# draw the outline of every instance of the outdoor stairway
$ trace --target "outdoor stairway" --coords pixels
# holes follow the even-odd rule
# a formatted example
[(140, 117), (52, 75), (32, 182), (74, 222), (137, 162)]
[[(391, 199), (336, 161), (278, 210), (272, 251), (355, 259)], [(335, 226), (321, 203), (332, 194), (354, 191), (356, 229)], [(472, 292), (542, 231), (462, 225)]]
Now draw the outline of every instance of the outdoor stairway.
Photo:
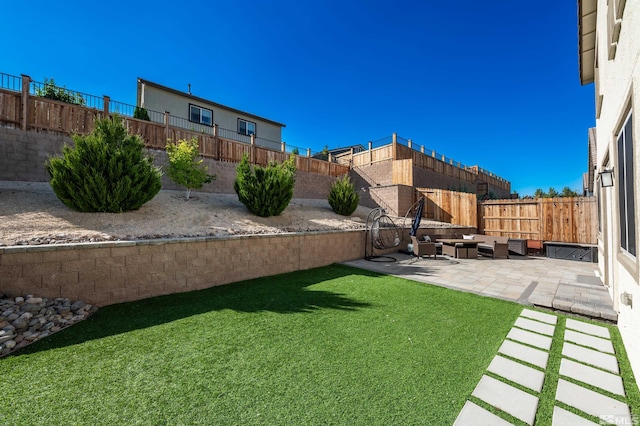
[[(485, 373), (460, 412), (454, 426), (499, 425), (534, 425), (543, 386), (554, 386), (556, 383), (545, 383), (545, 377), (551, 374), (548, 368), (550, 353), (558, 323), (558, 316), (524, 308)], [(559, 370), (552, 373), (559, 373), (553, 408), (552, 425), (557, 426), (612, 424), (633, 424), (610, 334), (608, 328), (570, 319), (566, 319), (564, 336), (556, 336), (562, 346)]]

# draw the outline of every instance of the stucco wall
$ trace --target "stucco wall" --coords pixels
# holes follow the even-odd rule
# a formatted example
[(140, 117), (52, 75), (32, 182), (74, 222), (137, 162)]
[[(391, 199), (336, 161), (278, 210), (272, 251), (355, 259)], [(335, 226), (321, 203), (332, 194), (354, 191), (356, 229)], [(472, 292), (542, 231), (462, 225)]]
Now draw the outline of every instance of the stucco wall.
[(339, 232), (246, 236), (223, 238), (202, 238), (171, 240), (155, 240), (135, 242), (110, 242), (102, 243), (0, 248), (0, 293), (19, 295), (32, 294), (46, 298), (65, 297), (103, 306), (166, 294), (196, 290), (239, 281), (328, 265), (332, 263), (362, 258), (364, 254), (364, 230)]
[[(640, 0), (627, 0), (622, 19), (622, 26), (614, 59), (608, 60), (607, 25), (607, 3), (615, 4), (606, 0), (597, 0), (597, 13), (598, 62), (599, 86), (591, 86), (603, 96), (601, 113), (596, 122), (597, 154), (598, 172), (607, 166), (605, 159), (609, 158), (609, 166), (615, 168), (618, 174), (616, 138), (630, 108), (633, 110), (634, 168), (635, 200), (635, 225), (637, 230), (640, 224), (640, 200), (638, 196), (640, 190)], [(610, 284), (614, 307), (618, 312), (618, 324), (635, 376), (640, 379), (640, 265), (638, 256), (631, 256), (620, 249), (620, 224), (618, 189), (619, 180), (617, 175), (612, 188), (605, 188), (597, 195), (606, 210), (603, 215), (603, 231), (599, 237), (599, 246), (604, 251), (599, 263), (600, 271), (606, 282)], [(624, 293), (632, 294), (634, 307), (622, 304), (619, 296)], [(636, 232), (636, 247), (640, 237), (640, 233)]]

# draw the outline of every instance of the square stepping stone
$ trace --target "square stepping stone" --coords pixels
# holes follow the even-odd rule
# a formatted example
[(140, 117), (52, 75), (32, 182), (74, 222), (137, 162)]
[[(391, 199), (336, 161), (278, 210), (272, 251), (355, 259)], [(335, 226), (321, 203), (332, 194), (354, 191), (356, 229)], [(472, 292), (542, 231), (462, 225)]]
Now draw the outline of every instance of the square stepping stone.
[(550, 337), (545, 336), (532, 332), (516, 328), (512, 328), (508, 333), (507, 338), (546, 350), (549, 350), (551, 346), (552, 340)]
[(499, 349), (498, 352), (511, 357), (528, 363), (544, 369), (547, 365), (549, 354), (546, 352), (532, 347), (508, 340), (505, 340)]
[(489, 376), (484, 375), (474, 390), (472, 395), (497, 408), (510, 414), (528, 424), (533, 425), (538, 404), (538, 398), (528, 393), (500, 381)]
[(557, 324), (557, 316), (528, 309), (524, 309), (520, 315), (521, 317), (525, 317), (553, 325)]
[(552, 421), (552, 426), (565, 426), (569, 425), (574, 426), (598, 426), (598, 424), (591, 421), (568, 411), (554, 405), (554, 409)]
[(623, 418), (630, 419), (631, 417), (628, 405), (624, 403), (586, 388), (561, 379), (559, 379), (556, 395), (556, 400), (560, 401), (568, 405), (586, 413), (597, 417), (608, 416), (612, 416), (615, 418)]
[(582, 347), (568, 342), (563, 343), (562, 355), (566, 357), (571, 358), (584, 363), (589, 364), (614, 373), (619, 374), (618, 362), (615, 356), (607, 354), (591, 349)]
[(520, 328), (546, 335), (553, 336), (555, 330), (555, 326), (543, 323), (533, 320), (525, 318), (519, 317), (516, 321), (514, 325)]
[(510, 423), (474, 403), (467, 401), (455, 421), (454, 426), (482, 425), (491, 426), (512, 426)]
[(624, 386), (621, 377), (617, 375), (603, 371), (599, 369), (566, 359), (561, 359), (560, 374), (605, 390), (618, 395), (625, 396)]
[(571, 330), (565, 330), (565, 335), (564, 340), (576, 343), (582, 346), (586, 346), (603, 352), (614, 354), (615, 353), (612, 342), (609, 340), (589, 335)]
[(542, 388), (544, 380), (544, 373), (538, 370), (508, 359), (501, 356), (497, 355), (492, 361), (488, 368), (488, 371), (505, 378), (513, 382), (528, 388), (539, 393)]

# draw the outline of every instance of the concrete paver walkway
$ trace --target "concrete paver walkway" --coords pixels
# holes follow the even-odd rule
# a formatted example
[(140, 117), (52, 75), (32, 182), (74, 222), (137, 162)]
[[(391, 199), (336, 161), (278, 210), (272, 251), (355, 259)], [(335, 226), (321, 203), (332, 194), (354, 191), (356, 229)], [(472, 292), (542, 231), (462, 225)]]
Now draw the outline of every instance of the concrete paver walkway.
[(346, 262), (345, 264), (369, 270), (454, 289), (517, 302), (527, 305), (532, 305), (574, 313), (590, 317), (613, 321), (617, 321), (617, 314), (613, 309), (612, 300), (608, 290), (597, 275), (597, 268), (595, 264), (577, 261), (512, 255), (509, 259), (494, 259), (480, 256), (475, 259), (455, 259), (445, 256), (434, 258), (419, 258), (401, 253), (394, 253), (392, 256), (398, 261), (369, 261), (362, 259)]
[[(556, 345), (575, 345), (567, 341), (567, 332), (579, 333), (567, 327), (590, 332), (584, 336), (591, 337), (609, 335), (609, 330), (604, 327), (567, 319), (565, 323), (565, 333), (555, 333), (558, 316), (525, 309), (515, 322), (509, 334), (456, 419), (454, 426), (516, 424), (520, 421), (530, 425), (535, 424), (543, 386), (555, 387), (553, 398), (552, 426), (612, 424), (632, 424), (633, 420), (626, 399), (622, 378), (618, 375), (601, 369), (612, 369), (610, 364), (601, 362), (599, 354), (613, 357), (617, 371), (617, 362), (613, 356), (590, 348), (583, 348), (589, 351), (576, 358), (570, 353), (561, 352), (559, 370), (556, 361), (550, 368), (547, 362), (549, 350), (538, 349), (536, 335), (546, 338), (547, 327), (540, 327), (545, 333), (541, 334), (534, 332), (523, 336), (512, 332), (520, 330), (519, 326), (525, 325), (529, 330), (539, 328), (522, 320), (534, 317), (542, 325), (552, 327)], [(521, 343), (511, 341), (511, 334), (522, 336)], [(545, 358), (531, 357), (530, 352), (547, 354)], [(521, 346), (520, 350), (502, 350), (513, 345)], [(597, 337), (610, 343), (610, 338)], [(546, 377), (550, 377), (550, 383), (545, 383)]]

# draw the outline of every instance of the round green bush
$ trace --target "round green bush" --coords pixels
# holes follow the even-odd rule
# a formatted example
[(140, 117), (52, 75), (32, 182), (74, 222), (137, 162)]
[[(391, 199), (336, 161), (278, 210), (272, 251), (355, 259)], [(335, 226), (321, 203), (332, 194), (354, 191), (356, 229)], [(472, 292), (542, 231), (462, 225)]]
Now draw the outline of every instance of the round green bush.
[(353, 184), (350, 180), (349, 176), (346, 175), (334, 181), (331, 187), (328, 199), (330, 205), (335, 213), (345, 216), (351, 215), (356, 209), (359, 202), (359, 196), (355, 189)]
[(266, 167), (254, 166), (252, 170), (247, 154), (245, 154), (236, 169), (237, 175), (234, 185), (234, 189), (240, 201), (254, 214), (261, 217), (277, 216), (284, 211), (293, 197), (295, 181), (295, 160), (293, 156), (281, 164), (273, 162)]

